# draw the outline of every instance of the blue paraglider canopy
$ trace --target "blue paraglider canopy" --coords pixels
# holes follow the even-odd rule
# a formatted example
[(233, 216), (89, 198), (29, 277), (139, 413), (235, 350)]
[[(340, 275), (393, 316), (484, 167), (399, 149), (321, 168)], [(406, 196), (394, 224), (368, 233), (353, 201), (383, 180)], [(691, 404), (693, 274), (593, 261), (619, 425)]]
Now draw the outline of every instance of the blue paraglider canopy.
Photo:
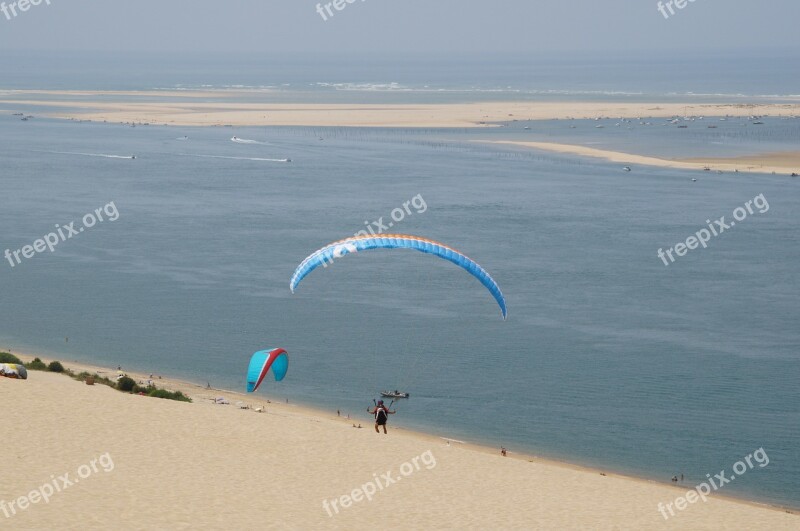
[(480, 265), (462, 253), (442, 243), (412, 235), (392, 234), (377, 234), (356, 236), (328, 244), (307, 257), (296, 269), (290, 281), (290, 288), (293, 293), (305, 277), (321, 265), (325, 266), (346, 255), (374, 249), (411, 249), (436, 256), (449, 261), (465, 270), (478, 280), (492, 295), (501, 309), (503, 319), (507, 319), (507, 309), (505, 299), (498, 284), (494, 280)]

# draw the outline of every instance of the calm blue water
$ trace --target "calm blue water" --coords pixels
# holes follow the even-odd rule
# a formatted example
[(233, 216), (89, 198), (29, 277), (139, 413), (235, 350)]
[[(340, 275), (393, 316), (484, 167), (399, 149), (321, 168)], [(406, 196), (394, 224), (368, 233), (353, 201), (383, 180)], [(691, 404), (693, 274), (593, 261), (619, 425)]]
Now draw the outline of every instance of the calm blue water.
[[(699, 126), (684, 130), (658, 126), (638, 128), (638, 134), (575, 120), (576, 130), (550, 121), (522, 131), (520, 121), (490, 132), (293, 128), (167, 128), (60, 122), (37, 118), (28, 122), (0, 114), (0, 251), (17, 249), (113, 200), (121, 214), (13, 268), (0, 261), (0, 347), (38, 349), (61, 357), (168, 374), (228, 388), (242, 388), (247, 359), (254, 350), (281, 345), (291, 353), (290, 374), (282, 384), (268, 384), (267, 394), (358, 416), (382, 388), (401, 388), (413, 393), (393, 421), (403, 426), (660, 479), (683, 473), (692, 485), (763, 446), (771, 462), (725, 488), (730, 493), (800, 507), (800, 377), (798, 179), (778, 175), (700, 174), (637, 167), (625, 174), (617, 165), (472, 143), (476, 139), (554, 139), (622, 146), (635, 134), (638, 152), (667, 154), (675, 144), (708, 144), (692, 155), (779, 150), (797, 141), (798, 121), (772, 119), (760, 129), (730, 123), (712, 131)], [(350, 235), (420, 194), (428, 209), (408, 215), (392, 229), (445, 241), (479, 261), (499, 281), (509, 303), (509, 320), (503, 323), (493, 299), (477, 282), (448, 263), (416, 252), (379, 252), (347, 258), (308, 277), (294, 296), (287, 287), (292, 271), (305, 256), (327, 242)], [(656, 249), (670, 247), (762, 192), (771, 206), (665, 268)], [(137, 155), (136, 160), (68, 154)], [(290, 164), (247, 159), (289, 157)], [(232, 135), (265, 143), (231, 143)]]

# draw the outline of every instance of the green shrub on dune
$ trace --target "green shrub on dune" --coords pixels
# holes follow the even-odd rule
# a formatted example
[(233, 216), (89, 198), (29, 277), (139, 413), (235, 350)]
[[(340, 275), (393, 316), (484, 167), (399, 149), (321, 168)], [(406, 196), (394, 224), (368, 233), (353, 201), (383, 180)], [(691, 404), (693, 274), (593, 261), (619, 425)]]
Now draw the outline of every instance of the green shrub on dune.
[(66, 372), (63, 366), (60, 362), (56, 361), (52, 361), (47, 367), (47, 370), (51, 372), (60, 373)]
[(32, 361), (26, 364), (25, 365), (28, 370), (32, 370), (45, 371), (47, 370), (47, 366), (41, 359), (37, 357)]
[(0, 352), (0, 363), (18, 364), (23, 365), (22, 361), (17, 358), (17, 357), (10, 353), (4, 352)]
[(171, 392), (164, 389), (157, 389), (153, 388), (144, 394), (148, 395), (146, 396), (187, 402), (191, 402), (191, 399), (185, 395), (180, 391)]
[(117, 389), (121, 391), (128, 392), (132, 392), (137, 386), (136, 382), (131, 378), (127, 376), (123, 376), (123, 377), (119, 379), (116, 385)]

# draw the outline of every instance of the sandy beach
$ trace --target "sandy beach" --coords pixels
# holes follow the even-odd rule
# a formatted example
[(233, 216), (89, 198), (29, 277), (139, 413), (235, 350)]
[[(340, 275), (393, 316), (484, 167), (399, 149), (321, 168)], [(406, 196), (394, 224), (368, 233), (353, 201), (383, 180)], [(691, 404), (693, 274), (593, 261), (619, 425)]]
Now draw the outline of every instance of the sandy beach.
[[(675, 487), (511, 453), (507, 458), (494, 451), (391, 427), (388, 435), (376, 434), (365, 412), (348, 419), (287, 404), (273, 402), (156, 376), (157, 386), (185, 392), (193, 398), (193, 404), (121, 393), (104, 385), (89, 386), (60, 374), (31, 371), (27, 381), (0, 378), (0, 398), (6, 405), (4, 443), (6, 464), (0, 494), (0, 519), (16, 529), (98, 529), (121, 526), (127, 529), (426, 529), (561, 529), (565, 528), (634, 529), (798, 529), (800, 517), (785, 510), (713, 496), (704, 503), (699, 500), (665, 520), (657, 508), (687, 493), (689, 485)], [(118, 371), (65, 362), (65, 367), (113, 376)], [(14, 514), (4, 515), (11, 500), (17, 500)], [(230, 405), (214, 404), (215, 397), (226, 397)], [(30, 492), (45, 491), (48, 503)], [(127, 373), (139, 381), (150, 375)], [(29, 500), (20, 510), (19, 496)]]
[[(616, 118), (691, 116), (800, 116), (800, 103), (764, 104), (698, 103), (528, 102), (491, 102), (444, 104), (376, 104), (268, 103), (268, 92), (242, 91), (171, 91), (139, 92), (41, 91), (0, 91), (0, 105), (27, 105), (47, 108), (46, 115), (52, 117), (81, 120), (185, 126), (306, 126), (451, 128), (486, 127), (516, 119), (529, 120)], [(237, 99), (237, 102), (198, 102), (201, 98)], [(99, 96), (112, 96), (116, 101), (101, 101)], [(153, 103), (152, 98), (169, 100)]]
[(629, 165), (643, 165), (688, 170), (757, 173), (769, 173), (790, 174), (795, 172), (800, 173), (800, 152), (771, 153), (767, 154), (728, 158), (700, 158), (671, 160), (587, 147), (585, 146), (542, 142), (490, 141), (489, 143), (510, 145), (531, 148), (550, 152), (568, 154), (601, 159), (617, 163)]

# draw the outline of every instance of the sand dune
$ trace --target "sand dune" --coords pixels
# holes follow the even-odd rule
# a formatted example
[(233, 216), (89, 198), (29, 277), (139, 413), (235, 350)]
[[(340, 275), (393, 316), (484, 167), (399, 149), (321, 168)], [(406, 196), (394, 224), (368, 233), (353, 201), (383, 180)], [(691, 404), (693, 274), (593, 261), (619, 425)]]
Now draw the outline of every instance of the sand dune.
[[(374, 433), (365, 412), (358, 419), (366, 429), (353, 429), (351, 421), (285, 404), (260, 402), (267, 408), (265, 414), (210, 402), (209, 398), (224, 394), (232, 403), (242, 398), (231, 392), (210, 391), (184, 382), (158, 380), (160, 386), (188, 391), (195, 403), (184, 403), (125, 394), (102, 385), (88, 386), (62, 375), (32, 371), (28, 381), (0, 379), (0, 399), (4, 405), (4, 465), (0, 496), (7, 503), (67, 474), (78, 482), (8, 517), (0, 511), (0, 521), (14, 529), (432, 529), (680, 529), (799, 529), (800, 517), (785, 511), (719, 498), (697, 503), (665, 521), (657, 509), (658, 502), (667, 503), (686, 492), (682, 489), (518, 455), (504, 458), (494, 452), (397, 429), (385, 436)], [(363, 497), (388, 470), (395, 483), (383, 480), (370, 501)], [(350, 507), (341, 507), (343, 495), (351, 495)]]

